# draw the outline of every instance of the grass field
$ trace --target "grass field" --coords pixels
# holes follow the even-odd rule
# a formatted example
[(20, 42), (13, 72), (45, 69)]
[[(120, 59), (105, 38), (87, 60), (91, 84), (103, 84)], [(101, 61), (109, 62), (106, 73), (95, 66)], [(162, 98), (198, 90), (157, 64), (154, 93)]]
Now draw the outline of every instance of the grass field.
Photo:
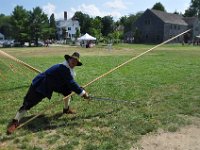
[[(50, 105), (54, 105), (53, 109), (48, 110), (41, 116), (18, 130), (12, 135), (8, 136), (5, 134), (7, 125), (21, 105), (32, 79), (37, 74), (0, 55), (0, 149), (58, 149), (97, 150), (129, 149), (144, 135), (150, 132), (155, 132), (160, 128), (173, 132), (177, 131), (181, 127), (190, 124), (187, 118), (191, 116), (200, 117), (200, 94), (200, 47), (190, 46), (184, 46), (176, 44), (169, 44), (161, 47), (145, 55), (110, 74), (87, 87), (86, 91), (95, 96), (123, 100), (131, 100), (136, 103), (132, 105), (120, 103), (92, 101), (88, 103), (79, 97), (74, 95), (71, 106), (78, 111), (76, 115), (61, 115), (63, 104), (57, 102), (63, 97), (55, 92), (50, 102), (46, 99), (29, 111), (24, 120), (24, 121), (46, 109)], [(113, 46), (110, 51), (101, 45), (95, 48), (87, 49), (65, 46), (65, 47), (31, 48), (22, 48), (0, 49), (43, 71), (54, 64), (62, 62), (64, 54), (71, 54), (75, 51), (81, 52), (81, 60), (85, 66), (76, 68), (77, 75), (76, 80), (80, 85), (84, 85), (104, 73), (133, 57), (153, 47), (153, 45), (136, 45), (123, 44)]]

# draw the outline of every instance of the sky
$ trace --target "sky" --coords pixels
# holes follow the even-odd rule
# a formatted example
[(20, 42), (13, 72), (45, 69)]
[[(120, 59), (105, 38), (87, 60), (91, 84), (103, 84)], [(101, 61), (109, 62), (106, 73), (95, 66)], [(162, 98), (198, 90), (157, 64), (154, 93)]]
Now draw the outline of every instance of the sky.
[(111, 15), (114, 19), (114, 20), (118, 20), (121, 16), (127, 16), (131, 14), (136, 14), (137, 12), (144, 11), (148, 8), (152, 8), (155, 3), (160, 2), (161, 2), (167, 11), (172, 13), (176, 11), (179, 12), (184, 13), (187, 8), (189, 7), (191, 0), (0, 0), (0, 14), (2, 13), (6, 15), (11, 15), (14, 9), (17, 5), (22, 6), (27, 10), (31, 10), (36, 7), (38, 6), (43, 9), (44, 12), (50, 16), (53, 12), (56, 20), (61, 19), (63, 19), (64, 15), (64, 11), (67, 11), (68, 17), (69, 19), (73, 16), (76, 11), (80, 11), (86, 14), (90, 15), (90, 17), (100, 16), (103, 17), (107, 15)]

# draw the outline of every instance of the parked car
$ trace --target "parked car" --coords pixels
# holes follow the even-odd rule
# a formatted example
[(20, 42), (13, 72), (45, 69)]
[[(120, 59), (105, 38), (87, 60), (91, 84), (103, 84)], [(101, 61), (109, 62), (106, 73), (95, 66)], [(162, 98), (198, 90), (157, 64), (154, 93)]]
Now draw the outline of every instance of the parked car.
[(21, 43), (17, 41), (14, 41), (13, 46), (16, 47), (22, 47), (24, 45), (21, 45)]
[(5, 40), (3, 43), (3, 47), (13, 47), (14, 45), (14, 41), (12, 40)]
[(45, 43), (41, 41), (38, 41), (38, 46), (45, 46)]
[(4, 40), (0, 40), (0, 47), (3, 47)]

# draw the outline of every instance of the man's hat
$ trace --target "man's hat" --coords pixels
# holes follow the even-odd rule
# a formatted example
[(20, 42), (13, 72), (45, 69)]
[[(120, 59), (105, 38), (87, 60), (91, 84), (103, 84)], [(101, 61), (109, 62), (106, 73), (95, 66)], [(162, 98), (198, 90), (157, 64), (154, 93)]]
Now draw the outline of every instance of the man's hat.
[(77, 62), (77, 66), (81, 66), (82, 64), (80, 61), (79, 56), (80, 58), (80, 54), (78, 52), (74, 52), (70, 57), (70, 55), (66, 55), (63, 57), (67, 60), (65, 61), (68, 61), (68, 59), (72, 58), (76, 59), (78, 63)]

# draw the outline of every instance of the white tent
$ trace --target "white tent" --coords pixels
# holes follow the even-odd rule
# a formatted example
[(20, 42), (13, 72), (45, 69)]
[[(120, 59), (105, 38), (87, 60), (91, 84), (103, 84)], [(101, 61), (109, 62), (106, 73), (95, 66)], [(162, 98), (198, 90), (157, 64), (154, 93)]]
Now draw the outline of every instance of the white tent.
[(195, 36), (198, 38), (200, 38), (200, 35), (197, 35), (199, 36)]
[(87, 33), (86, 34), (82, 36), (79, 38), (78, 37), (78, 41), (88, 41), (97, 40), (95, 39), (97, 38), (93, 37)]

